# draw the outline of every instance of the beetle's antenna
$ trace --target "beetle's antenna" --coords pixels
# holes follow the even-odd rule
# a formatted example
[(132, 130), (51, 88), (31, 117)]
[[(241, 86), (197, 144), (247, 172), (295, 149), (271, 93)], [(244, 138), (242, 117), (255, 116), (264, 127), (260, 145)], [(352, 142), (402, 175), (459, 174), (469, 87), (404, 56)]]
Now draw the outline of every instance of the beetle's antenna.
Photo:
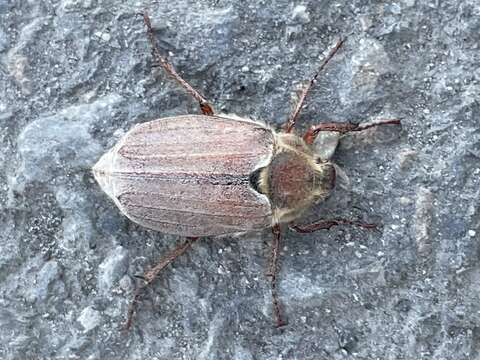
[(179, 75), (171, 64), (162, 56), (157, 43), (155, 39), (154, 32), (151, 23), (150, 19), (146, 11), (142, 13), (144, 22), (147, 27), (147, 35), (152, 47), (152, 51), (155, 61), (173, 78), (194, 98), (198, 101), (200, 108), (201, 112), (205, 115), (214, 115), (213, 106), (196, 90), (186, 81)]
[(131, 326), (133, 322), (133, 316), (135, 312), (136, 305), (139, 301), (141, 295), (144, 289), (150, 285), (156, 278), (161, 271), (178, 257), (186, 252), (198, 238), (194, 237), (190, 237), (182, 244), (181, 244), (165, 256), (152, 268), (145, 272), (144, 277), (145, 282), (140, 286), (136, 290), (133, 298), (129, 306), (127, 316), (127, 320), (125, 324), (125, 329), (128, 330)]
[(304, 105), (304, 102), (309, 91), (313, 85), (314, 85), (319, 74), (342, 46), (346, 39), (342, 39), (337, 42), (334, 48), (331, 49), (329, 53), (307, 85), (303, 90), (295, 107), (293, 111), (284, 126), (284, 131), (289, 134), (293, 129), (295, 125), (297, 119)]
[(269, 267), (267, 274), (270, 278), (271, 282), (272, 300), (273, 310), (276, 321), (276, 326), (279, 327), (286, 325), (286, 323), (283, 319), (279, 301), (278, 297), (277, 288), (276, 278), (278, 271), (278, 259), (280, 243), (281, 235), (281, 230), (278, 224), (272, 227), (273, 238), (272, 242), (271, 255)]

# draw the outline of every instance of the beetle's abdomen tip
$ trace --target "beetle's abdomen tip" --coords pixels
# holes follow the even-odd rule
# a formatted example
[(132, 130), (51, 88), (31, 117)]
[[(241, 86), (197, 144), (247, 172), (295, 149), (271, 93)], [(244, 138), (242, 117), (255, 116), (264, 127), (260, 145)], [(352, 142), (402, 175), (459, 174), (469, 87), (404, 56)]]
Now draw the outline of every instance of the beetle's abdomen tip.
[(112, 151), (108, 151), (99, 159), (97, 163), (93, 166), (92, 171), (95, 179), (106, 194), (112, 198), (114, 198), (112, 182), (112, 176), (113, 156)]

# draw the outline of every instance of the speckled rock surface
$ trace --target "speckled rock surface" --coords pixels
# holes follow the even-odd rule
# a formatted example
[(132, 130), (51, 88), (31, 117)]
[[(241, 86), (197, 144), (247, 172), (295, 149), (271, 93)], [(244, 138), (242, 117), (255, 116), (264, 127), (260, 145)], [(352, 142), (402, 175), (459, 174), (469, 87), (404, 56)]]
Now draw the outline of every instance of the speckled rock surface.
[[(108, 0), (0, 1), (0, 285), (0, 359), (456, 359), (480, 359), (480, 48), (480, 4), (478, 0), (328, 1), (117, 1)], [(182, 239), (142, 229), (123, 217), (94, 181), (89, 167), (134, 124), (160, 117), (198, 112), (197, 105), (158, 69), (154, 69), (139, 10), (149, 9), (159, 43), (180, 72), (221, 110), (279, 125), (287, 118), (297, 91), (340, 36), (349, 36), (346, 45), (320, 77), (303, 110), (299, 131), (320, 121), (369, 121), (381, 118), (402, 117), (403, 127), (383, 128), (342, 138), (334, 159), (349, 177), (327, 202), (316, 207), (302, 221), (340, 216), (376, 222), (384, 225), (378, 233), (344, 226), (304, 236), (288, 232), (283, 240), (279, 292), (290, 324), (281, 330), (273, 327), (270, 291), (264, 275), (271, 236), (268, 230), (235, 238), (204, 239), (166, 270), (145, 295), (130, 333), (120, 331), (137, 281), (136, 277)]]

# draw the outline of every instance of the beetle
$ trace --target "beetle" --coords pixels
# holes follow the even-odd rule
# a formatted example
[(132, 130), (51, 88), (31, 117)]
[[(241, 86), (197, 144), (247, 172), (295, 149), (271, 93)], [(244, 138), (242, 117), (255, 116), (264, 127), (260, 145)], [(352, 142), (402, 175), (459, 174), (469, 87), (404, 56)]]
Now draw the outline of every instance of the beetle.
[(139, 124), (125, 134), (114, 147), (102, 156), (93, 168), (93, 174), (102, 189), (115, 203), (123, 214), (136, 223), (164, 233), (183, 236), (188, 239), (168, 254), (154, 267), (145, 273), (143, 286), (138, 287), (128, 312), (127, 327), (131, 326), (135, 303), (139, 300), (141, 290), (153, 281), (162, 269), (183, 253), (200, 237), (225, 235), (272, 228), (273, 238), (269, 271), (276, 326), (284, 325), (276, 288), (276, 278), (281, 225), (288, 224), (292, 230), (303, 233), (329, 228), (335, 225), (350, 224), (372, 229), (376, 225), (343, 219), (323, 220), (307, 226), (293, 225), (294, 221), (313, 205), (327, 198), (335, 185), (336, 173), (334, 164), (316, 153), (312, 145), (319, 132), (330, 131), (341, 133), (364, 130), (378, 125), (401, 124), (399, 119), (383, 120), (365, 124), (341, 123), (325, 123), (312, 126), (303, 137), (296, 135), (293, 130), (307, 95), (322, 70), (343, 44), (341, 39), (330, 51), (300, 96), (298, 102), (283, 128), (279, 132), (264, 123), (234, 116), (216, 114), (211, 104), (174, 70), (172, 65), (161, 55), (148, 14), (142, 14), (155, 62), (162, 68), (198, 101), (202, 115), (188, 115), (163, 118)]

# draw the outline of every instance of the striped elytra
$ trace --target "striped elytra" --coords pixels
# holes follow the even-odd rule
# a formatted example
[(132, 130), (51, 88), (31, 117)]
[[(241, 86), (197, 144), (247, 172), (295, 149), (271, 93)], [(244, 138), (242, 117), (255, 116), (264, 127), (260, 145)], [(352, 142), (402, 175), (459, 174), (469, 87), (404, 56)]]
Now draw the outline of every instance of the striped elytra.
[[(313, 153), (300, 137), (289, 134), (278, 134), (266, 125), (249, 120), (224, 116), (187, 115), (160, 119), (137, 125), (123, 136), (115, 146), (104, 155), (93, 168), (94, 176), (102, 188), (128, 218), (143, 226), (166, 233), (193, 237), (222, 235), (264, 229), (296, 218), (318, 198), (327, 195), (331, 187), (324, 184), (331, 183), (333, 167), (328, 163), (318, 164)], [(288, 181), (278, 181), (285, 176)]]

